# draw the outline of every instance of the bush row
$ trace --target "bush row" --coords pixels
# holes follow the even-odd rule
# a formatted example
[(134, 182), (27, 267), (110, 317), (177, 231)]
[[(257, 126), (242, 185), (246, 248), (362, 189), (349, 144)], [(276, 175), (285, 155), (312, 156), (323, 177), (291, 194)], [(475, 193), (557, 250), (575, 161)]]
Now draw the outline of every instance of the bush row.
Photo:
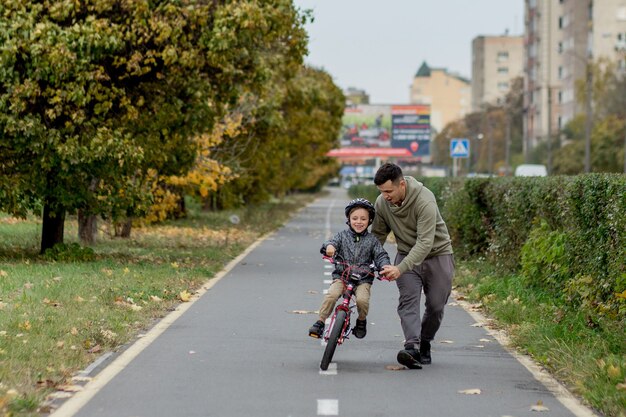
[[(591, 314), (619, 320), (626, 320), (626, 176), (611, 174), (590, 174), (575, 176), (483, 178), (460, 179), (454, 178), (424, 178), (420, 179), (436, 196), (452, 237), (455, 253), (460, 257), (484, 256), (501, 267), (518, 272), (525, 285), (541, 287), (577, 308), (583, 308)], [(350, 190), (351, 195), (375, 199), (378, 191), (372, 186), (360, 186)]]

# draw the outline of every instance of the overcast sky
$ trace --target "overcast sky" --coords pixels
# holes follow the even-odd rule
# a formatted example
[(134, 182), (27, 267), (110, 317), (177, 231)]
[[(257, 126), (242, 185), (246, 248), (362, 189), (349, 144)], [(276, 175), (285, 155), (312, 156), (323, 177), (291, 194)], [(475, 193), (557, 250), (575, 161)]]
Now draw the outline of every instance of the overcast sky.
[(408, 103), (410, 85), (414, 75), (424, 60), (432, 67), (443, 68), (467, 78), (471, 78), (471, 43), (473, 38), (482, 35), (503, 35), (507, 29), (511, 35), (523, 34), (524, 0), (293, 0), (300, 9), (313, 9), (314, 23), (306, 25), (309, 36), (309, 55), (305, 61), (330, 73), (340, 88), (354, 87), (365, 90), (370, 96), (370, 102), (375, 104)]

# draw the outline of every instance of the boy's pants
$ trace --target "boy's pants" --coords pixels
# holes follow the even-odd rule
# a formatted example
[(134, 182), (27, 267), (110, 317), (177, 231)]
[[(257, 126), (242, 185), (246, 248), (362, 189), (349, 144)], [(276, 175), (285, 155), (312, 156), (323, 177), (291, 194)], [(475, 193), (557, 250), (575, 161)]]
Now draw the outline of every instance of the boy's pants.
[[(330, 286), (327, 293), (324, 298), (319, 312), (320, 320), (324, 321), (331, 315), (337, 301), (341, 296), (343, 294), (344, 288), (343, 282), (339, 279), (335, 279)], [(369, 309), (371, 283), (363, 283), (356, 286), (355, 291), (358, 314), (358, 318), (361, 320), (365, 319), (368, 313)]]
[[(441, 324), (443, 318), (445, 305), (451, 292), (452, 282), (455, 268), (453, 255), (449, 254), (427, 258), (419, 265), (401, 275), (396, 281), (399, 291), (399, 303), (397, 309), (405, 338), (405, 345), (413, 345), (415, 349), (420, 340), (432, 341)], [(420, 319), (420, 304), (422, 289), (425, 295), (425, 314)], [(395, 265), (399, 264), (406, 255), (396, 254)]]

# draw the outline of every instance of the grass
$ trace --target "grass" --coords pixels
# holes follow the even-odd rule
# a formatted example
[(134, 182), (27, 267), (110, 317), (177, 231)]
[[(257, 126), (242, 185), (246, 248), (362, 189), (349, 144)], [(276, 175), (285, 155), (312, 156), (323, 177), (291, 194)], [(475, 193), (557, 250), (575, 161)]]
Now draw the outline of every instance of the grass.
[[(101, 229), (97, 242), (94, 246), (95, 260), (87, 262), (55, 262), (38, 255), (41, 224), (37, 218), (18, 220), (8, 216), (0, 216), (0, 414), (17, 417), (34, 416), (47, 411), (46, 398), (51, 392), (71, 385), (73, 376), (105, 352), (114, 350), (127, 343), (173, 309), (258, 238), (282, 225), (295, 210), (312, 200), (313, 195), (295, 195), (281, 201), (229, 212), (203, 212), (191, 209), (189, 218), (150, 227), (133, 228), (130, 239), (114, 239), (110, 237), (106, 225)], [(76, 242), (76, 221), (72, 218), (66, 222), (66, 243)], [(230, 222), (231, 215), (237, 215), (241, 221), (235, 225)]]
[(532, 357), (590, 406), (606, 416), (617, 417), (626, 417), (626, 330), (623, 323), (607, 320), (592, 319), (585, 311), (569, 309), (557, 298), (540, 290), (524, 287), (516, 274), (503, 274), (485, 261), (474, 260), (470, 261), (460, 261), (455, 282), (458, 290), (471, 300), (482, 305), (484, 311), (506, 330), (515, 346)]

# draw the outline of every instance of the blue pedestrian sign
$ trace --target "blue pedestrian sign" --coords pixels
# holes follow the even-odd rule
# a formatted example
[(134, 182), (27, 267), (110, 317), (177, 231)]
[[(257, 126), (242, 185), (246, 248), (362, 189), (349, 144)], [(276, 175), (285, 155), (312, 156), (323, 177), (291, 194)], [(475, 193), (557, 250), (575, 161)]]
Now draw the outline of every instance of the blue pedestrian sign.
[(463, 138), (457, 138), (451, 139), (450, 146), (450, 155), (452, 158), (469, 157), (470, 148), (469, 139)]

